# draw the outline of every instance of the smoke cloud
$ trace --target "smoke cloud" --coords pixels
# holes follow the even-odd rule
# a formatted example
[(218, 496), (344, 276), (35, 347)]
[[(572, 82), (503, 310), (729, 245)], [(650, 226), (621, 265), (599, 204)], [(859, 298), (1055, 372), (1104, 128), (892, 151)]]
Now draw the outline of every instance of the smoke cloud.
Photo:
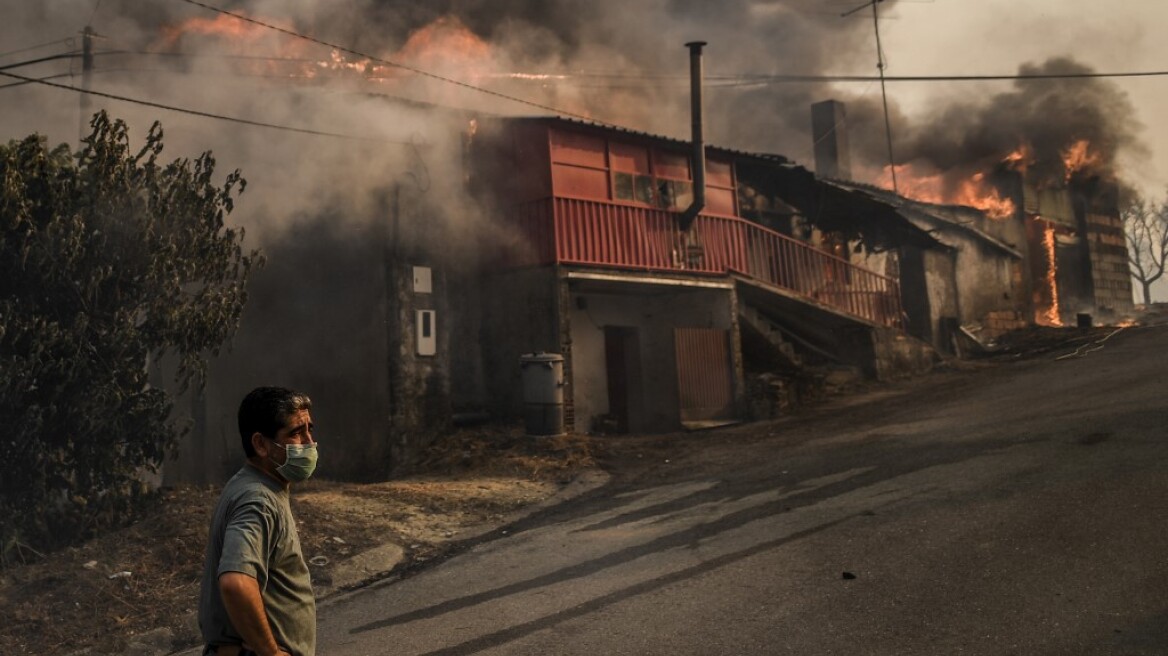
[[(871, 88), (834, 88), (828, 84), (762, 82), (753, 75), (875, 73), (876, 52), (869, 12), (840, 17), (851, 5), (803, 0), (668, 0), (624, 1), (438, 0), (427, 2), (388, 0), (254, 0), (223, 3), (224, 8), (406, 66), (387, 66), (231, 18), (179, 0), (145, 4), (128, 0), (50, 0), (13, 6), (1, 31), (7, 44), (32, 44), (63, 37), (76, 50), (80, 28), (90, 23), (99, 34), (98, 52), (122, 51), (99, 56), (92, 88), (233, 116), (363, 137), (368, 141), (292, 135), (106, 102), (115, 114), (145, 122), (161, 118), (176, 148), (213, 149), (223, 162), (244, 167), (256, 190), (280, 188), (273, 198), (262, 199), (266, 215), (284, 216), (328, 198), (330, 212), (340, 196), (360, 204), (361, 189), (375, 188), (418, 162), (411, 144), (456, 145), (434, 113), (387, 101), (386, 97), (507, 115), (549, 114), (553, 109), (639, 130), (681, 138), (688, 136), (687, 40), (706, 40), (708, 142), (726, 147), (783, 154), (810, 164), (809, 105), (831, 97), (848, 102), (854, 157), (876, 173), (887, 160), (881, 103)], [(1141, 155), (1132, 105), (1113, 84), (1100, 80), (1032, 80), (992, 96), (958, 99), (910, 122), (892, 106), (896, 159), (937, 172), (978, 170), (1024, 145), (1032, 148), (1032, 170), (1055, 180), (1066, 147), (1086, 139), (1098, 159), (1112, 165), (1121, 151)], [(78, 119), (76, 99), (66, 92), (28, 86), (5, 90), (11, 108), (1, 123), (10, 137), (37, 130), (66, 141)], [(1089, 73), (1088, 67), (1065, 57), (1023, 67), (1021, 73)], [(79, 61), (15, 70), (32, 74), (73, 74), (57, 81), (79, 83)], [(458, 180), (457, 161), (426, 161), (439, 180)], [(168, 57), (133, 54), (146, 51), (170, 53)], [(896, 10), (892, 1), (880, 4), (881, 12)]]
[[(329, 380), (321, 409), (334, 408), (333, 425), (345, 431), (343, 408), (385, 401), (372, 363), (388, 359), (344, 346), (374, 342), (384, 320), (374, 310), (385, 294), (367, 270), (345, 264), (377, 259), (397, 187), (448, 235), (449, 252), (472, 254), (484, 240), (485, 213), (465, 197), (463, 151), (470, 115), (543, 115), (562, 112), (682, 140), (689, 136), (688, 41), (705, 40), (707, 143), (754, 152), (777, 153), (811, 164), (810, 104), (831, 98), (847, 102), (854, 162), (877, 174), (886, 160), (882, 107), (873, 86), (763, 81), (758, 76), (877, 73), (870, 11), (843, 18), (841, 12), (863, 5), (809, 0), (335, 0), (209, 0), (211, 4), (399, 65), (380, 63), (225, 16), (180, 0), (45, 0), (7, 3), (0, 27), (0, 67), (81, 50), (81, 31), (89, 25), (96, 33), (92, 90), (247, 121), (295, 128), (292, 132), (93, 96), (92, 111), (105, 108), (142, 136), (156, 119), (165, 127), (166, 157), (189, 157), (210, 149), (225, 173), (239, 167), (249, 183), (230, 220), (247, 228), (248, 245), (268, 251), (270, 267), (256, 275), (239, 345), (249, 358), (219, 395), (232, 403), (249, 384), (271, 383), (271, 372), (289, 371), (288, 358), (313, 364), (313, 381)], [(1019, 81), (1011, 90), (986, 97), (959, 97), (911, 123), (891, 105), (899, 161), (954, 175), (985, 169), (1022, 145), (1032, 147), (1032, 169), (1056, 179), (1062, 149), (1084, 138), (1108, 165), (1122, 152), (1138, 152), (1138, 130), (1130, 103), (1109, 82), (1085, 80), (1070, 82)], [(0, 118), (0, 139), (17, 139), (38, 131), (53, 143), (76, 142), (87, 118), (76, 92), (1, 79), (4, 111)], [(74, 86), (82, 84), (81, 60), (75, 57), (10, 68), (11, 72)], [(1061, 58), (1022, 71), (1072, 72), (1090, 69)], [(306, 270), (311, 283), (289, 290), (285, 278)], [(284, 353), (271, 345), (292, 335), (295, 349)], [(880, 12), (896, 11), (896, 0), (880, 3)], [(350, 375), (365, 364), (368, 381)]]
[[(336, 132), (344, 125), (364, 134), (407, 141), (413, 132), (426, 132), (424, 120), (400, 120), (400, 109), (343, 95), (382, 94), (500, 114), (546, 114), (553, 108), (640, 130), (684, 138), (688, 133), (687, 40), (708, 40), (707, 58), (710, 143), (744, 149), (785, 152), (803, 160), (808, 153), (808, 105), (830, 94), (822, 85), (756, 85), (735, 75), (873, 70), (875, 53), (868, 22), (844, 18), (809, 0), (736, 0), (719, 3), (678, 0), (567, 2), (444, 0), (429, 2), (275, 0), (223, 3), (223, 7), (340, 45), (534, 103), (524, 104), (390, 67), (374, 67), (382, 82), (358, 85), (361, 71), (317, 68), (311, 86), (287, 63), (280, 65), (227, 57), (270, 56), (329, 61), (330, 49), (256, 27), (238, 22), (179, 0), (144, 4), (130, 0), (50, 0), (13, 7), (2, 29), (5, 43), (22, 44), (66, 37), (74, 49), (79, 47), (78, 33), (88, 23), (99, 33), (98, 51), (168, 51), (170, 58), (131, 54), (99, 56), (92, 88), (183, 106)], [(27, 88), (6, 93), (26, 110), (4, 118), (9, 136), (36, 129), (66, 141), (76, 118), (75, 98), (63, 91)], [(190, 143), (252, 160), (256, 146), (270, 147), (273, 135), (238, 138), (235, 133), (257, 133), (117, 104), (115, 114), (154, 117), (193, 133)], [(464, 44), (452, 39), (409, 45), (437, 24), (466, 30)], [(74, 61), (65, 65), (77, 83), (81, 63)], [(231, 131), (225, 146), (212, 137)], [(217, 21), (222, 32), (215, 33), (207, 25)], [(20, 71), (49, 73), (45, 67)], [(360, 58), (344, 54), (347, 64)]]
[[(931, 114), (908, 121), (898, 115), (894, 116), (895, 153), (898, 164), (910, 165), (916, 173), (924, 175), (941, 174), (957, 180), (1004, 165), (1025, 169), (1030, 180), (1042, 185), (1063, 185), (1069, 175), (1100, 175), (1114, 180), (1119, 173), (1121, 155), (1138, 159), (1150, 155), (1140, 139), (1143, 128), (1127, 95), (1109, 80), (1097, 78), (1066, 79), (1017, 79), (1008, 91), (944, 103)], [(854, 146), (869, 165), (883, 166), (887, 161), (887, 149), (879, 106), (872, 103), (858, 105), (852, 121)], [(1093, 74), (1095, 69), (1069, 58), (1054, 58), (1041, 63), (1020, 66), (1019, 76)], [(1068, 171), (1067, 158), (1074, 159), (1075, 171)], [(1011, 163), (1002, 160), (1013, 155)]]

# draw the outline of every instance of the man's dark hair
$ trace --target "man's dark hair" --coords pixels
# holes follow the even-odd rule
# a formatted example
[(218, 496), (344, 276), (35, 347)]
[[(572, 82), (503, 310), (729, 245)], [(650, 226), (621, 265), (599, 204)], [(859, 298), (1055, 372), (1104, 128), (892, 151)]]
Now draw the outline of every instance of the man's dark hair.
[(293, 414), (301, 410), (311, 410), (312, 402), (306, 394), (281, 387), (260, 387), (251, 391), (242, 401), (238, 413), (238, 425), (244, 451), (248, 459), (256, 455), (251, 443), (251, 437), (256, 431), (273, 439), (279, 430), (284, 427)]

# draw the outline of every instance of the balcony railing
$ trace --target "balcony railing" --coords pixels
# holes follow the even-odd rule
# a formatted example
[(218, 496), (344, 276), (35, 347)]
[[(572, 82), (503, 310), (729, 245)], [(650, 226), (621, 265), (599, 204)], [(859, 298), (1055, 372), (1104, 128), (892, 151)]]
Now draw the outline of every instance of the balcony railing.
[(572, 264), (639, 270), (666, 271), (724, 275), (733, 272), (794, 293), (801, 297), (863, 319), (888, 326), (902, 327), (899, 289), (895, 280), (860, 267), (794, 239), (739, 218), (699, 215), (688, 233), (677, 230), (676, 212), (578, 199), (555, 198), (541, 200), (515, 208), (512, 220), (521, 227), (524, 238), (519, 249), (508, 261), (514, 265)]

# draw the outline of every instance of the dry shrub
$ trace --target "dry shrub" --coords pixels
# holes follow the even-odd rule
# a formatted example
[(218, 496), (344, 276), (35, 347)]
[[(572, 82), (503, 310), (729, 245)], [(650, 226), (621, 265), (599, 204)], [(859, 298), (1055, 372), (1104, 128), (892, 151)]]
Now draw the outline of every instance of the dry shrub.
[(436, 440), (420, 459), (419, 472), (424, 473), (455, 475), (466, 473), (520, 475), (539, 480), (562, 479), (584, 468), (595, 465), (595, 445), (588, 436), (573, 434), (550, 437), (526, 436), (521, 429), (514, 427), (486, 427), (453, 432)]

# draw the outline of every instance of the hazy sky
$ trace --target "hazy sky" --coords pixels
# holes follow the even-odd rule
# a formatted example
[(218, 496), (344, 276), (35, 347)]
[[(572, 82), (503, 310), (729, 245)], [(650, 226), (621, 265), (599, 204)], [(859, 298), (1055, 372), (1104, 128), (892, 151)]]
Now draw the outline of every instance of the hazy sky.
[[(886, 159), (879, 83), (725, 84), (726, 76), (806, 74), (874, 75), (877, 71), (871, 11), (840, 18), (865, 0), (236, 0), (208, 0), (210, 4), (239, 11), (352, 48), (554, 107), (640, 130), (685, 139), (689, 133), (686, 40), (707, 40), (706, 73), (724, 75), (722, 87), (712, 80), (707, 96), (707, 141), (713, 145), (786, 155), (811, 168), (810, 104), (830, 97), (847, 102), (854, 170), (859, 181), (876, 182)], [(548, 112), (421, 76), (370, 83), (330, 71), (313, 80), (293, 79), (232, 57), (245, 54), (329, 60), (329, 48), (252, 26), (229, 36), (204, 34), (190, 25), (224, 18), (181, 0), (0, 0), (0, 65), (77, 47), (77, 33), (88, 23), (103, 35), (99, 50), (172, 50), (170, 59), (138, 54), (99, 58), (94, 89), (246, 119), (382, 139), (389, 145), (305, 136), (226, 123), (113, 101), (99, 101), (140, 135), (155, 118), (167, 128), (168, 153), (179, 156), (211, 148), (226, 168), (241, 167), (253, 185), (242, 211), (279, 224), (292, 214), (312, 215), (319, 205), (358, 204), (390, 176), (457, 183), (458, 161), (441, 162), (434, 147), (420, 152), (412, 144), (457, 143), (457, 130), (439, 124), (431, 113), (408, 110), (369, 93), (387, 93), (487, 112), (532, 114)], [(900, 82), (888, 84), (898, 156), (929, 162), (940, 173), (966, 175), (987, 162), (998, 162), (1025, 138), (1047, 143), (1051, 155), (1088, 132), (1116, 158), (1121, 178), (1146, 194), (1164, 197), (1168, 175), (1168, 76), (1033, 84), (1022, 90), (1009, 81), (968, 83)], [(1112, 72), (1168, 70), (1168, 0), (889, 0), (879, 5), (888, 76), (1017, 74), (1020, 66), (1068, 68)], [(75, 93), (27, 85), (0, 89), (0, 140), (41, 132), (55, 142), (76, 140), (80, 115)], [(78, 62), (59, 60), (14, 70), (78, 85)], [(509, 76), (512, 72), (569, 74), (558, 82)], [(220, 27), (242, 28), (231, 18)]]
[[(468, 60), (433, 54), (410, 63), (458, 79), (490, 85), (517, 96), (635, 128), (683, 138), (689, 133), (685, 86), (659, 83), (660, 75), (685, 72), (687, 39), (707, 40), (707, 72), (731, 74), (875, 74), (875, 47), (870, 12), (863, 10), (846, 19), (839, 15), (865, 0), (582, 0), (217, 0), (211, 2), (381, 56), (399, 58), (411, 48), (411, 37), (445, 15), (455, 16), (491, 47)], [(1039, 65), (1059, 56), (1104, 72), (1168, 70), (1168, 41), (1161, 34), (1168, 12), (1166, 0), (889, 0), (880, 5), (888, 75), (1013, 74), (1024, 64)], [(876, 162), (884, 132), (879, 120), (879, 85), (860, 82), (831, 86), (800, 84), (711, 89), (708, 95), (709, 141), (729, 147), (784, 153), (810, 166), (809, 104), (833, 95), (849, 103), (856, 157)], [(177, 0), (1, 0), (0, 51), (6, 52), (75, 33), (89, 21), (109, 39), (98, 44), (108, 48), (159, 49), (166, 29), (185, 20), (215, 20), (215, 13)], [(271, 80), (226, 80), (239, 90), (226, 95), (211, 76), (178, 78), (175, 73), (141, 72), (166, 62), (138, 58), (99, 61), (99, 68), (124, 67), (136, 73), (100, 75), (95, 86), (153, 100), (253, 118), (255, 108), (241, 107), (238, 98), (273, 89)], [(1119, 152), (1125, 178), (1158, 194), (1168, 179), (1168, 130), (1157, 119), (1168, 106), (1168, 77), (1115, 79), (1109, 83), (1126, 92), (1144, 129)], [(902, 83), (888, 84), (900, 140), (908, 150), (914, 128), (937, 131), (936, 116), (946, 107), (975, 108), (981, 100), (1011, 91), (1011, 83)], [(29, 128), (46, 131), (46, 112), (64, 98), (59, 91), (0, 89), (0, 127), (17, 134)], [(266, 41), (249, 38), (214, 43), (190, 34), (177, 47), (184, 52), (229, 47), (232, 54), (277, 53), (326, 59), (329, 49), (299, 41), (289, 45), (280, 34), (256, 28)], [(539, 110), (435, 83), (417, 97), (493, 111), (535, 113)], [(602, 78), (553, 83), (475, 79), (463, 64), (481, 64), (486, 58), (496, 71), (601, 73)], [(331, 111), (314, 116), (299, 112), (297, 121), (318, 129), (340, 124)], [(60, 63), (18, 70), (28, 74), (47, 74), (77, 64)], [(1152, 158), (1132, 161), (1141, 144)], [(178, 93), (182, 90), (198, 90), (191, 102)], [(647, 78), (602, 77), (649, 73)], [(174, 122), (172, 114), (154, 112), (160, 118)]]

